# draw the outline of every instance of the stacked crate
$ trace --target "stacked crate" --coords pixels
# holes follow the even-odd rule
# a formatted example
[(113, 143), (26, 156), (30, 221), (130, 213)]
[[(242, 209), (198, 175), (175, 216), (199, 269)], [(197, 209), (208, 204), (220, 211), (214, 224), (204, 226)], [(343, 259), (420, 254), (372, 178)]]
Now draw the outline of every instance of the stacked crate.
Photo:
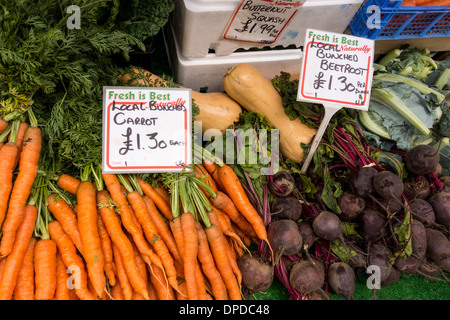
[(302, 56), (302, 48), (305, 37), (305, 30), (309, 28), (339, 33), (344, 32), (363, 1), (364, 0), (306, 0), (298, 11), (286, 25), (274, 42), (270, 44), (255, 43), (224, 39), (223, 34), (242, 0), (174, 0), (175, 7), (165, 31), (168, 56), (175, 79), (180, 85), (202, 92), (223, 91), (222, 82), (223, 75), (230, 66), (240, 63), (248, 63), (258, 68), (267, 78), (272, 78), (283, 70), (292, 74), (299, 74)]

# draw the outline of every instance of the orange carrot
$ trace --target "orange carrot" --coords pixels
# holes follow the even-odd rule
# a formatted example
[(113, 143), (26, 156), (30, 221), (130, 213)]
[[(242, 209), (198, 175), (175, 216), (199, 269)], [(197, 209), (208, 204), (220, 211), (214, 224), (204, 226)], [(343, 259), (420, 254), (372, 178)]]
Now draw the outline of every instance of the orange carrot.
[(3, 256), (7, 256), (12, 250), (15, 240), (16, 232), (21, 223), (27, 199), (31, 191), (31, 188), (37, 174), (38, 166), (42, 144), (41, 130), (37, 127), (30, 127), (25, 131), (24, 142), (20, 156), (19, 172), (14, 183), (9, 202), (8, 209), (2, 228), (3, 233), (0, 244), (0, 254)]
[(207, 170), (209, 174), (212, 178), (216, 185), (217, 189), (223, 191), (224, 189), (220, 180), (218, 173), (220, 167), (219, 166), (217, 163), (209, 159), (204, 159), (203, 163), (203, 167)]
[(143, 229), (147, 239), (150, 243), (161, 260), (165, 271), (168, 277), (169, 283), (173, 286), (176, 291), (177, 287), (177, 283), (176, 272), (175, 268), (173, 264), (173, 260), (166, 245), (159, 234), (153, 221), (148, 211), (145, 201), (138, 191), (133, 191), (128, 193), (127, 197), (132, 207), (134, 212), (140, 223)]
[(149, 246), (146, 240), (141, 227), (135, 220), (135, 217), (124, 193), (123, 186), (119, 181), (118, 177), (114, 174), (103, 174), (103, 179), (108, 190), (111, 198), (117, 206), (117, 209), (120, 214), (121, 220), (125, 228), (131, 235), (136, 245), (143, 256), (144, 260), (153, 259), (151, 261), (162, 268), (162, 263), (157, 261), (153, 250)]
[(237, 257), (235, 252), (230, 243), (228, 238), (225, 237), (225, 246), (229, 257), (230, 263), (237, 280), (238, 284), (241, 285), (242, 281), (242, 275), (239, 268), (237, 264)]
[[(217, 192), (218, 190), (217, 186), (215, 182), (203, 165), (199, 164), (195, 165), (194, 169), (196, 172), (196, 176), (201, 179), (204, 183), (211, 187), (214, 192)], [(210, 194), (201, 188), (200, 188), (205, 195), (205, 196), (209, 198)]]
[(161, 198), (170, 206), (170, 195), (167, 190), (167, 189), (161, 186), (156, 186), (152, 188), (154, 189), (156, 193), (158, 193)]
[(135, 291), (144, 295), (144, 297), (149, 298), (145, 295), (146, 289), (146, 285), (144, 280), (140, 273), (134, 257), (134, 253), (132, 245), (130, 241), (124, 232), (119, 218), (111, 205), (111, 198), (109, 194), (106, 190), (97, 191), (97, 201), (102, 219), (110, 237), (112, 244), (116, 245), (123, 259), (124, 267), (127, 273), (129, 280)]
[(51, 300), (54, 296), (56, 288), (56, 257), (57, 249), (55, 241), (51, 239), (39, 239), (36, 244), (34, 254), (35, 276), (35, 300)]
[(104, 272), (104, 257), (102, 249), (102, 245), (99, 234), (98, 227), (97, 207), (96, 190), (93, 183), (89, 181), (83, 181), (79, 186), (77, 190), (78, 215), (77, 220), (84, 254), (83, 256), (86, 263), (88, 274), (93, 286), (99, 297), (102, 296), (106, 287), (106, 278)]
[(239, 179), (234, 171), (229, 165), (224, 164), (219, 170), (219, 177), (221, 182), (225, 189), (225, 191), (240, 212), (252, 226), (258, 238), (268, 243), (267, 234), (266, 228), (262, 219), (259, 214), (253, 206), (248, 198), (242, 185)]
[(416, 6), (416, 0), (404, 0), (401, 5), (402, 6)]
[[(19, 152), (19, 153), (14, 160), (14, 167), (16, 168), (20, 160), (20, 153), (22, 150), (24, 138), (25, 133), (29, 126), (27, 122), (23, 121), (20, 121), (16, 135), (15, 140), (15, 144), (17, 145)], [(11, 133), (9, 138), (11, 141), (12, 135), (11, 137), (12, 133)]]
[(78, 187), (81, 182), (81, 180), (72, 176), (68, 174), (62, 174), (58, 177), (57, 184), (61, 189), (62, 189), (76, 196), (76, 192)]
[(64, 230), (69, 236), (80, 253), (83, 255), (83, 250), (81, 238), (76, 215), (72, 209), (66, 201), (62, 198), (55, 194), (50, 194), (47, 199), (48, 208), (56, 220), (60, 222)]
[(66, 266), (65, 266), (60, 253), (58, 252), (57, 251), (56, 260), (56, 286), (54, 298), (56, 300), (71, 300), (70, 291), (68, 284), (69, 275), (68, 277), (68, 275)]
[[(122, 292), (125, 300), (130, 300), (132, 299), (133, 291), (132, 285), (131, 285), (126, 271), (124, 265), (124, 259), (121, 255), (119, 250), (117, 246), (113, 243), (112, 246), (113, 251), (114, 259), (118, 281), (119, 282), (122, 289)], [(134, 259), (134, 257), (131, 258)]]
[(50, 234), (50, 238), (55, 241), (59, 252), (66, 267), (70, 270), (73, 283), (76, 294), (81, 300), (95, 300), (96, 298), (88, 289), (88, 275), (82, 258), (78, 254), (75, 246), (69, 236), (64, 231), (59, 221), (55, 220), (48, 224), (48, 229)]
[(180, 254), (177, 247), (175, 240), (171, 231), (168, 225), (164, 220), (162, 216), (157, 209), (152, 199), (146, 195), (144, 195), (143, 198), (147, 206), (148, 211), (155, 226), (162, 239), (168, 248), (170, 252), (176, 260), (181, 261)]
[(152, 284), (155, 290), (159, 300), (175, 300), (176, 295), (174, 290), (172, 286), (169, 286), (165, 285), (165, 276), (164, 272), (160, 267), (156, 266), (146, 266), (149, 270), (149, 277)]
[(195, 277), (197, 288), (198, 299), (201, 300), (209, 300), (210, 298), (209, 294), (207, 292), (206, 284), (206, 280), (204, 275), (201, 269), (200, 265), (197, 260), (196, 262), (195, 269)]
[(115, 285), (113, 286), (112, 287), (111, 292), (113, 300), (125, 300), (125, 298), (122, 289), (120, 285), (120, 281), (117, 281)]
[(214, 207), (219, 209), (223, 212), (245, 233), (252, 237), (256, 235), (254, 230), (252, 226), (245, 218), (243, 214), (238, 210), (236, 206), (228, 195), (220, 191), (217, 191), (215, 196), (211, 197), (211, 202)]
[(202, 269), (205, 275), (208, 279), (211, 285), (212, 292), (216, 300), (227, 300), (228, 298), (227, 290), (222, 278), (215, 264), (207, 239), (206, 234), (201, 225), (197, 221), (196, 226), (197, 232), (199, 245), (198, 254), (198, 258), (201, 264)]
[(217, 267), (227, 288), (230, 300), (240, 300), (242, 299), (238, 282), (236, 278), (230, 262), (226, 247), (225, 241), (222, 231), (221, 233), (220, 227), (215, 224), (211, 223), (211, 225), (204, 229), (207, 236), (208, 242)]
[(37, 208), (33, 205), (27, 204), (24, 209), (23, 218), (19, 224), (11, 252), (6, 258), (5, 266), (0, 284), (0, 300), (8, 300), (12, 299), (14, 290), (23, 260), (28, 249), (32, 236), (34, 230), (37, 217)]
[(114, 287), (115, 283), (115, 275), (113, 269), (113, 256), (111, 240), (102, 219), (101, 214), (97, 214), (98, 224), (98, 230), (101, 242), (102, 250), (104, 257), (105, 262), (104, 263), (104, 271), (108, 279), (109, 284)]
[(11, 192), (13, 185), (13, 174), (15, 166), (14, 159), (19, 155), (19, 149), (15, 143), (7, 142), (0, 150), (0, 226), (3, 222), (7, 211), (8, 206), (8, 202)]
[(199, 298), (198, 293), (196, 279), (196, 269), (198, 249), (198, 240), (197, 233), (195, 225), (195, 218), (191, 213), (185, 212), (181, 214), (181, 225), (183, 233), (184, 251), (183, 256), (184, 272), (187, 289), (188, 296), (190, 300), (196, 300)]
[(161, 212), (165, 217), (166, 219), (170, 220), (172, 217), (172, 212), (170, 206), (154, 189), (151, 185), (140, 178), (138, 177), (137, 179), (142, 190), (144, 194), (148, 196), (152, 199), (156, 206)]
[(1, 133), (8, 127), (9, 123), (2, 118), (4, 117), (0, 117), (0, 133)]
[(30, 241), (28, 247), (21, 265), (13, 295), (14, 300), (34, 300), (35, 285), (34, 270), (34, 250), (37, 239), (33, 237)]

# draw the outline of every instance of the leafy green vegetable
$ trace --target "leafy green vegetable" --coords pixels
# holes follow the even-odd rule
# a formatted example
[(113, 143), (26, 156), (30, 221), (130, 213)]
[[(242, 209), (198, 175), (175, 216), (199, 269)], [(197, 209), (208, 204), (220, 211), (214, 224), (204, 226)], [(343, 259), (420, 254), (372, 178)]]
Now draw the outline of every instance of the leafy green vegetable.
[(411, 218), (412, 214), (406, 205), (405, 212), (403, 222), (399, 225), (394, 227), (394, 233), (397, 235), (399, 242), (402, 246), (402, 250), (395, 253), (395, 256), (400, 256), (404, 258), (408, 258), (412, 253), (411, 229)]

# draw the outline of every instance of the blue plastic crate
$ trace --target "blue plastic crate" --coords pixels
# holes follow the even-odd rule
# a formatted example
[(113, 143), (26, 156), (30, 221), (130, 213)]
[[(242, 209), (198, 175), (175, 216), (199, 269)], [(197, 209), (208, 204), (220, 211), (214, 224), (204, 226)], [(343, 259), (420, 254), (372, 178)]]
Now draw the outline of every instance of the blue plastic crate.
[[(411, 38), (436, 37), (443, 37), (450, 36), (450, 7), (401, 7), (403, 0), (365, 0), (350, 23), (349, 28), (351, 34), (358, 36), (376, 40), (404, 39)], [(378, 6), (373, 8), (376, 10), (371, 10), (370, 6)], [(379, 22), (373, 19), (379, 16)]]

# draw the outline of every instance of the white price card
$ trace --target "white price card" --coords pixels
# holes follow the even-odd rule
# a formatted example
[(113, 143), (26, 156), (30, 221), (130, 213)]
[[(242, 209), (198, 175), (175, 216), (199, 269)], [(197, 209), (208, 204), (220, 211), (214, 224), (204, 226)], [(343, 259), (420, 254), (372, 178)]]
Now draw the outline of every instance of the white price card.
[(326, 104), (334, 104), (343, 107), (368, 110), (371, 86), (373, 74), (374, 44), (373, 40), (348, 35), (310, 29), (307, 29), (301, 70), (297, 100)]
[(116, 87), (105, 86), (103, 90), (103, 138), (102, 171), (106, 173), (134, 173), (157, 172), (174, 172), (181, 171), (187, 165), (192, 163), (192, 122), (191, 89), (183, 88)]
[(238, 6), (224, 32), (224, 39), (256, 43), (273, 44), (277, 39), (286, 26), (292, 19), (306, 0), (242, 0)]
[(369, 107), (371, 87), (373, 76), (374, 40), (357, 37), (349, 35), (311, 29), (307, 29), (298, 88), (297, 100), (323, 104), (325, 112), (317, 132), (309, 148), (307, 156), (302, 165), (302, 173), (306, 171), (333, 115), (343, 107), (368, 111)]

